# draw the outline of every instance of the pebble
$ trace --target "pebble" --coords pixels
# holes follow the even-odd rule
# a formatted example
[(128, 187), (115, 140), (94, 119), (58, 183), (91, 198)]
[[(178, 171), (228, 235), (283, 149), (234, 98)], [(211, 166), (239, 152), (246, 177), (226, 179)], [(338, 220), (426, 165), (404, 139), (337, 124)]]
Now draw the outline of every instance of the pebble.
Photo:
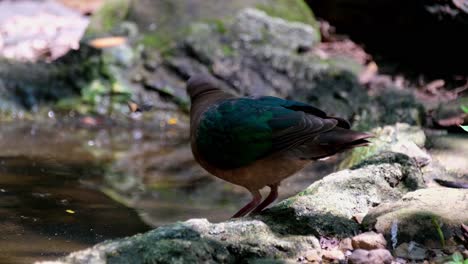
[(305, 253), (305, 258), (308, 262), (315, 263), (321, 263), (322, 259), (322, 258), (317, 250), (310, 250)]
[(345, 259), (345, 256), (343, 252), (337, 249), (331, 249), (333, 250), (328, 250), (322, 251), (322, 258), (326, 261), (333, 262), (333, 261), (337, 262), (341, 261)]
[(348, 261), (349, 264), (391, 264), (393, 260), (393, 258), (389, 251), (385, 249), (381, 249), (369, 250), (371, 251), (361, 249), (357, 249), (349, 256)]
[(398, 246), (394, 251), (395, 256), (406, 259), (413, 260), (423, 260), (426, 258), (426, 254), (427, 250), (422, 246), (414, 242), (407, 243), (405, 242)]
[(350, 238), (346, 238), (342, 240), (341, 240), (339, 244), (339, 249), (343, 252), (350, 251), (348, 250), (353, 250), (352, 241), (352, 239)]
[(371, 231), (370, 232), (366, 232), (353, 237), (352, 240), (352, 244), (353, 248), (358, 249), (364, 249), (368, 250), (377, 249), (385, 249), (387, 244), (387, 242), (382, 234)]

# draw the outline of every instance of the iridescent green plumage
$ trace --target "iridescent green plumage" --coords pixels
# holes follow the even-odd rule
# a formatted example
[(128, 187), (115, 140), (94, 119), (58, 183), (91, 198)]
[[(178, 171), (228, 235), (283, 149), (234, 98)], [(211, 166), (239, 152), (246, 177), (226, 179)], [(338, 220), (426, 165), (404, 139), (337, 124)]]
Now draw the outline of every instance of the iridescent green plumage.
[[(242, 216), (250, 212), (259, 212), (276, 199), (278, 187), (281, 181), (303, 168), (312, 160), (323, 158), (354, 147), (366, 145), (370, 134), (350, 130), (348, 122), (340, 118), (331, 117), (319, 109), (303, 103), (272, 97), (237, 97), (218, 88), (218, 81), (207, 75), (192, 76), (187, 85), (187, 91), (191, 99), (191, 145), (194, 156), (201, 166), (214, 175), (229, 182), (243, 186), (251, 192), (253, 197), (252, 201), (236, 213), (234, 217)], [(258, 190), (268, 185), (271, 189), (269, 196), (261, 203), (261, 196)]]
[(285, 100), (273, 97), (261, 97), (257, 98), (242, 98), (226, 100), (210, 107), (204, 114), (200, 121), (196, 136), (196, 141), (200, 154), (204, 156), (206, 160), (224, 169), (241, 167), (247, 165), (272, 153), (281, 150), (278, 134), (292, 127), (299, 125), (303, 118), (303, 111), (307, 111), (318, 116), (326, 117), (325, 113), (318, 109), (308, 105), (298, 102)]

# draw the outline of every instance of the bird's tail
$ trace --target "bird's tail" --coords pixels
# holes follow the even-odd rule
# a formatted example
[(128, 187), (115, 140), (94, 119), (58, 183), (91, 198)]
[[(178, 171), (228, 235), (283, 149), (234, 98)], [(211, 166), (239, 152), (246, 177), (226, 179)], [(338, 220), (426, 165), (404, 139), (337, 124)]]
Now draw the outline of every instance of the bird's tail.
[(357, 147), (369, 145), (367, 144), (371, 143), (367, 140), (373, 137), (372, 134), (356, 131), (339, 127), (335, 127), (335, 128), (331, 130), (321, 134), (316, 138), (316, 143), (322, 146), (327, 146), (339, 152)]
[(365, 146), (371, 143), (367, 140), (373, 137), (372, 134), (355, 131), (339, 127), (332, 128), (332, 130), (322, 133), (312, 140), (308, 142), (303, 146), (306, 148), (301, 148), (300, 155), (301, 159), (313, 159), (313, 160), (325, 158), (344, 151), (357, 147)]

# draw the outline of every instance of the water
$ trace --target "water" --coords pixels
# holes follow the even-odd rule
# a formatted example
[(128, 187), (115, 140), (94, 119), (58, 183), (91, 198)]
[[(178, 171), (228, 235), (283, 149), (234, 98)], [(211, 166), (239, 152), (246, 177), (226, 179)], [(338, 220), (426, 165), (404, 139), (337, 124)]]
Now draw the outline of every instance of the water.
[[(26, 121), (16, 120), (0, 123), (0, 263), (30, 263), (34, 261), (53, 259), (108, 239), (127, 236), (146, 231), (154, 227), (191, 218), (206, 218), (214, 222), (225, 220), (250, 199), (248, 192), (239, 187), (229, 184), (210, 176), (194, 162), (188, 142), (188, 118), (178, 113), (166, 113), (141, 120), (125, 119), (118, 121), (104, 118), (84, 117), (63, 118), (46, 114), (50, 117), (40, 121)], [(280, 191), (280, 199), (295, 194), (316, 180), (310, 177), (310, 171), (322, 176), (331, 172), (336, 161), (317, 163), (309, 169), (309, 173), (302, 173), (284, 182)]]

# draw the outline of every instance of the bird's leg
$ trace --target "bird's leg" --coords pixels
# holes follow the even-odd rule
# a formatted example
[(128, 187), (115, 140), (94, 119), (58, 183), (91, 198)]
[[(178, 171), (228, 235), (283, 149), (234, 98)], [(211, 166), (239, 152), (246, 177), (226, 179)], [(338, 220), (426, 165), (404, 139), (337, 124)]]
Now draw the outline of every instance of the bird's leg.
[(251, 202), (250, 202), (238, 211), (232, 218), (235, 218), (244, 216), (257, 206), (261, 201), (262, 198), (260, 193), (257, 189), (256, 191), (251, 191), (251, 193), (253, 197)]
[(269, 186), (271, 190), (269, 194), (265, 200), (255, 208), (252, 212), (253, 213), (258, 213), (260, 212), (266, 207), (270, 204), (277, 199), (278, 195), (278, 190), (279, 184), (277, 183), (275, 184), (269, 185)]

